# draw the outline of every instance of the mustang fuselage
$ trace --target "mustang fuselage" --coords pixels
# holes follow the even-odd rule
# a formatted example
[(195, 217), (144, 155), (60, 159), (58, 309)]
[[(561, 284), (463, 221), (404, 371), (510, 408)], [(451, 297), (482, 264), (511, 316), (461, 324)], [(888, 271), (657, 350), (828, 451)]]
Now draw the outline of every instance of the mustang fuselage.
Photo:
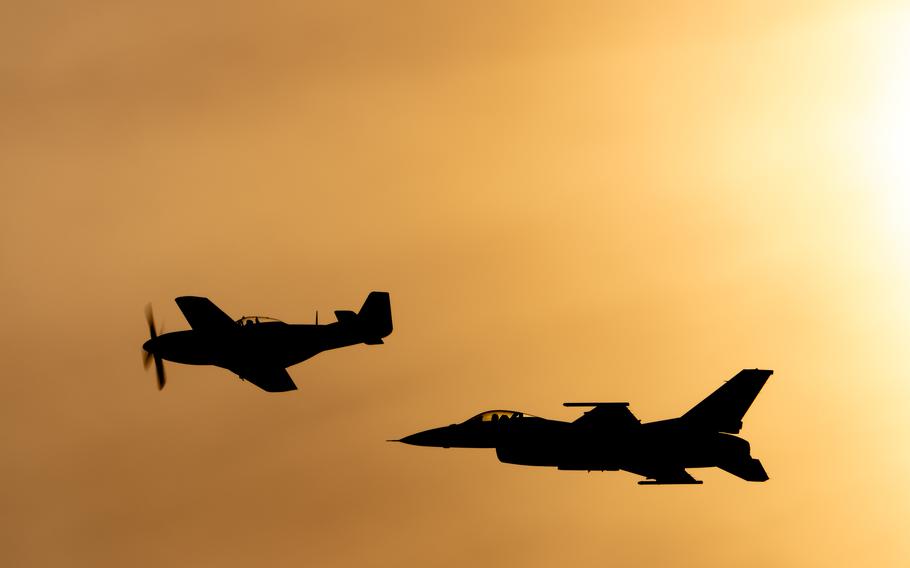
[(166, 333), (146, 342), (142, 347), (147, 351), (157, 353), (165, 360), (192, 365), (212, 365), (234, 370), (260, 365), (263, 360), (276, 367), (285, 368), (306, 360), (323, 351), (364, 343), (376, 343), (381, 341), (358, 332), (353, 323), (347, 324), (339, 322), (324, 325), (288, 324), (281, 322), (260, 322), (216, 331), (212, 330), (202, 331), (191, 330)]

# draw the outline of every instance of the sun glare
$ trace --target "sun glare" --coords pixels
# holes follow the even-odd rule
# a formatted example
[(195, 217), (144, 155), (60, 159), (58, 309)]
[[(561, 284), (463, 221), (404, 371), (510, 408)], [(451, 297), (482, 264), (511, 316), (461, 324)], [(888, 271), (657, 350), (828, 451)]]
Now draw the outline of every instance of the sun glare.
[(902, 254), (910, 254), (910, 10), (877, 15), (866, 30), (868, 50), (862, 57), (868, 64), (868, 83), (855, 86), (868, 94), (853, 120), (852, 145), (855, 154), (851, 159), (859, 166), (864, 189), (868, 190), (878, 210), (880, 227)]
[(890, 67), (892, 72), (883, 78), (879, 90), (871, 101), (870, 109), (864, 118), (865, 135), (861, 139), (866, 146), (865, 157), (868, 166), (873, 172), (873, 178), (886, 185), (887, 189), (906, 194), (910, 180), (910, 39), (902, 52), (891, 54), (894, 59)]

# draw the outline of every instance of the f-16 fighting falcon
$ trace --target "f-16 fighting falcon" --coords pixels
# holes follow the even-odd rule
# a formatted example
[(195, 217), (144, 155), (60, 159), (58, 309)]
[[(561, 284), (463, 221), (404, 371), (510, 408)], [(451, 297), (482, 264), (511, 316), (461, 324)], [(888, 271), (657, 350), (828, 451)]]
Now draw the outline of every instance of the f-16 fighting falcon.
[(556, 467), (561, 470), (623, 470), (645, 477), (639, 484), (702, 484), (687, 472), (687, 468), (717, 467), (747, 481), (767, 481), (768, 476), (759, 460), (751, 457), (749, 442), (737, 436), (742, 427), (742, 419), (773, 371), (746, 368), (680, 417), (642, 424), (629, 410), (627, 402), (566, 402), (567, 407), (591, 407), (573, 423), (546, 419), (515, 411), (495, 410), (484, 412), (462, 423), (419, 432), (396, 441), (419, 446), (478, 448), (495, 448), (500, 462), (520, 465)]
[(257, 316), (245, 316), (235, 321), (208, 299), (203, 297), (183, 296), (175, 300), (192, 329), (158, 335), (150, 306), (147, 307), (146, 316), (151, 338), (143, 344), (145, 367), (154, 359), (159, 389), (165, 386), (164, 360), (193, 365), (213, 365), (227, 369), (269, 393), (293, 390), (297, 388), (285, 368), (301, 362), (323, 351), (362, 343), (370, 345), (380, 344), (393, 330), (389, 293), (372, 291), (359, 311), (335, 310), (336, 322), (324, 325), (314, 324), (288, 324), (272, 318)]

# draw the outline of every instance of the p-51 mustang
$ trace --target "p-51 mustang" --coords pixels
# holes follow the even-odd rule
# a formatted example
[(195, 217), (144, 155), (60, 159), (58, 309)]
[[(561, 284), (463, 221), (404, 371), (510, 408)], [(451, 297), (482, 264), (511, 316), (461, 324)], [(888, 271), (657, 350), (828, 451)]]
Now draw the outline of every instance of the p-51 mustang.
[(495, 448), (500, 462), (522, 465), (557, 467), (562, 470), (624, 470), (648, 478), (638, 484), (702, 484), (686, 472), (686, 468), (718, 467), (747, 481), (766, 481), (768, 477), (760, 461), (751, 457), (749, 442), (732, 434), (740, 433), (743, 417), (773, 371), (746, 368), (681, 417), (643, 424), (629, 411), (627, 402), (597, 402), (563, 403), (571, 407), (592, 407), (572, 423), (540, 418), (514, 411), (496, 410), (484, 412), (462, 423), (420, 432), (396, 441), (419, 446), (485, 448)]
[(380, 344), (393, 330), (389, 293), (372, 291), (359, 311), (335, 310), (336, 322), (324, 325), (314, 324), (287, 324), (276, 319), (257, 316), (245, 316), (235, 322), (206, 297), (181, 296), (174, 300), (193, 329), (157, 335), (150, 305), (145, 310), (151, 338), (143, 344), (146, 368), (154, 360), (159, 389), (164, 388), (165, 378), (163, 360), (195, 365), (213, 365), (227, 369), (269, 393), (293, 390), (297, 388), (285, 368), (310, 358), (323, 351), (361, 343), (371, 345)]

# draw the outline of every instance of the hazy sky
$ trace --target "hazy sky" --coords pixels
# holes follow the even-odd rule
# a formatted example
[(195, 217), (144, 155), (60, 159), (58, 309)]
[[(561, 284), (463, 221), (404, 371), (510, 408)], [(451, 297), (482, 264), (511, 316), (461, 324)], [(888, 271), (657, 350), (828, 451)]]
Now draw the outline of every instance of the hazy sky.
[[(10, 566), (437, 566), (490, 565), (905, 566), (908, 559), (907, 520), (910, 516), (910, 386), (904, 347), (910, 330), (910, 8), (897, 2), (551, 2), (193, 2), (161, 1), (8, 2), (0, 6), (0, 355), (0, 563)], [(677, 416), (744, 367), (775, 369), (742, 431), (772, 479), (750, 484), (716, 469), (692, 471), (704, 486), (638, 487), (632, 474), (568, 472), (499, 464), (493, 451), (416, 448), (383, 441), (502, 407), (565, 420), (578, 414), (560, 404), (569, 400), (625, 400), (643, 421)], [(147, 301), (168, 331), (188, 328), (172, 299), (184, 294), (207, 295), (233, 316), (255, 313), (308, 323), (316, 310), (356, 309), (373, 289), (391, 291), (395, 331), (384, 344), (331, 351), (290, 369), (300, 391), (269, 395), (219, 369), (168, 364), (168, 387), (161, 393), (141, 363)]]

